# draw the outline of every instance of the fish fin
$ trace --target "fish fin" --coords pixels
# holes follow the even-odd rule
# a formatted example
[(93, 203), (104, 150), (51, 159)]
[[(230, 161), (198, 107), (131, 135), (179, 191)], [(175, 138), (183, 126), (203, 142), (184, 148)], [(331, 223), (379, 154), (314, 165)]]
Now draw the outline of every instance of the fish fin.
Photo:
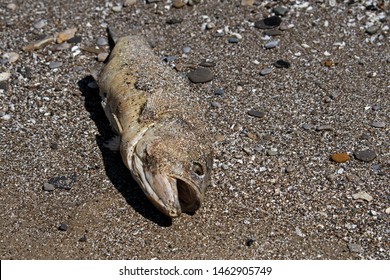
[(120, 150), (120, 136), (117, 135), (115, 136), (105, 143), (104, 142), (103, 146), (114, 152), (116, 152)]

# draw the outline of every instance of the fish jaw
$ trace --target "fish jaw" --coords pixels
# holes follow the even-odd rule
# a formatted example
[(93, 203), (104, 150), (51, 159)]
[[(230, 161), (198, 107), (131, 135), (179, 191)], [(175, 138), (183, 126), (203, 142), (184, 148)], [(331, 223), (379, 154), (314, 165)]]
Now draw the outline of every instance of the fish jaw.
[(180, 216), (182, 212), (191, 213), (195, 212), (199, 208), (204, 195), (199, 189), (195, 183), (176, 176), (162, 174), (157, 172), (153, 172), (144, 165), (142, 159), (135, 154), (133, 162), (132, 174), (148, 198), (156, 208), (166, 215), (172, 218), (175, 218)]

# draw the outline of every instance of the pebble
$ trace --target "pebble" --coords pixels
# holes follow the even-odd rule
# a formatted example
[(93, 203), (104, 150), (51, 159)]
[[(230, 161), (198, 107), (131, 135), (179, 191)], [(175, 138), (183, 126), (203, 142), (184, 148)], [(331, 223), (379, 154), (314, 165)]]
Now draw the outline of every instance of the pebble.
[(253, 6), (254, 2), (254, 0), (241, 0), (241, 5), (244, 6)]
[(280, 17), (276, 16), (272, 16), (255, 22), (255, 27), (261, 29), (271, 29), (277, 27), (281, 24), (282, 21)]
[(219, 96), (223, 96), (224, 94), (224, 89), (222, 88), (217, 88), (214, 92), (215, 95)]
[(265, 113), (261, 111), (255, 110), (252, 110), (248, 111), (248, 113), (249, 115), (254, 117), (261, 118), (265, 116)]
[(390, 214), (390, 207), (389, 207), (387, 208), (386, 208), (385, 212), (387, 213), (385, 214)]
[(60, 231), (67, 231), (68, 227), (68, 225), (63, 223), (62, 222), (58, 228)]
[(173, 0), (172, 2), (172, 6), (176, 8), (181, 8), (185, 6), (186, 4), (184, 0)]
[(369, 202), (373, 200), (373, 197), (371, 195), (364, 191), (359, 192), (354, 194), (352, 194), (352, 198), (355, 200), (362, 199), (360, 200), (365, 200)]
[(228, 41), (230, 43), (238, 43), (239, 41), (239, 39), (237, 38), (229, 38)]
[(229, 168), (230, 167), (226, 164), (222, 164), (221, 167), (223, 170), (228, 170)]
[(110, 54), (105, 52), (103, 53), (98, 54), (97, 58), (99, 62), (104, 62), (107, 58), (109, 55)]
[(288, 10), (288, 8), (282, 6), (278, 6), (273, 8), (273, 13), (274, 11), (275, 15), (280, 16), (285, 16), (287, 14)]
[(220, 142), (224, 140), (225, 140), (225, 136), (221, 134), (217, 134), (215, 137), (216, 141)]
[(11, 75), (9, 72), (4, 72), (0, 73), (0, 89), (6, 91), (9, 89), (9, 82), (8, 80), (10, 79)]
[(377, 33), (378, 29), (379, 31), (379, 26), (378, 26), (372, 25), (374, 26), (370, 26), (366, 28), (366, 32), (367, 34), (372, 35), (376, 33)]
[(289, 68), (291, 66), (290, 62), (288, 62), (284, 60), (277, 60), (274, 64), (275, 67), (280, 68)]
[(128, 7), (133, 5), (136, 4), (137, 0), (125, 0), (123, 4), (124, 7)]
[(52, 49), (54, 51), (60, 51), (68, 49), (71, 47), (71, 46), (72, 45), (67, 42), (62, 42), (64, 43), (54, 45)]
[(47, 183), (44, 183), (43, 188), (44, 191), (53, 191), (55, 188), (55, 186), (51, 184)]
[(57, 35), (57, 43), (62, 43), (74, 37), (75, 33), (77, 32), (77, 28), (70, 28), (72, 29), (68, 29), (61, 32)]
[(73, 44), (76, 44), (81, 42), (82, 40), (82, 36), (75, 36), (71, 38), (66, 42)]
[(250, 238), (248, 238), (245, 243), (247, 247), (248, 246), (249, 247), (253, 245), (255, 241), (254, 239)]
[(302, 128), (306, 130), (311, 130), (314, 126), (315, 125), (305, 123), (305, 124), (302, 125)]
[(213, 61), (203, 60), (199, 65), (199, 66), (208, 67), (215, 67), (216, 65), (217, 64)]
[(182, 50), (183, 53), (189, 53), (191, 50), (191, 48), (189, 47), (183, 47)]
[(278, 152), (276, 148), (272, 148), (269, 150), (267, 150), (267, 154), (270, 156), (274, 156), (278, 154)]
[(211, 102), (211, 106), (214, 108), (220, 108), (221, 106), (222, 105), (218, 102), (214, 101), (215, 102)]
[(247, 137), (253, 140), (256, 140), (257, 139), (257, 135), (255, 133), (249, 132), (246, 134)]
[(357, 159), (365, 162), (369, 162), (375, 159), (376, 157), (377, 156), (375, 151), (368, 149), (364, 150), (358, 151), (357, 150), (354, 154), (356, 158)]
[(34, 28), (39, 29), (43, 28), (45, 25), (46, 27), (47, 21), (48, 20), (42, 19), (34, 23)]
[(372, 127), (379, 128), (385, 128), (386, 124), (385, 122), (381, 121), (373, 121), (371, 124)]
[(273, 40), (275, 41), (270, 41), (264, 44), (264, 48), (267, 49), (271, 49), (277, 47), (279, 44), (279, 40)]
[(109, 43), (107, 38), (105, 37), (99, 37), (96, 42), (97, 45), (100, 46), (104, 46), (109, 44), (107, 43)]
[(86, 235), (83, 235), (79, 240), (79, 242), (86, 242), (87, 240), (87, 239)]
[(165, 56), (163, 60), (166, 62), (173, 62), (178, 58), (175, 56)]
[(171, 25), (178, 24), (182, 22), (182, 19), (174, 18), (170, 18), (172, 19), (168, 19), (166, 22), (166, 23)]
[(331, 158), (332, 160), (338, 163), (342, 163), (347, 162), (350, 158), (348, 154), (346, 153), (336, 153), (331, 156)]
[(330, 125), (319, 125), (316, 127), (316, 131), (332, 131), (334, 130), (332, 126)]
[(52, 61), (54, 62), (50, 62), (49, 67), (50, 69), (54, 69), (58, 68), (62, 66), (62, 62), (56, 61)]
[(213, 79), (214, 75), (209, 69), (202, 67), (198, 67), (196, 70), (189, 73), (188, 72), (188, 77), (191, 82), (196, 83), (205, 83), (210, 81)]
[(8, 5), (7, 3), (7, 8), (11, 10), (15, 10), (17, 7), (17, 5), (13, 3), (9, 3)]
[(363, 253), (364, 249), (358, 244), (354, 243), (350, 243), (349, 242), (348, 247), (350, 251), (350, 252), (355, 253)]
[(292, 165), (290, 165), (286, 167), (285, 170), (286, 173), (291, 173), (295, 171), (295, 167)]
[(112, 7), (112, 11), (117, 12), (121, 12), (122, 10), (122, 6), (119, 5), (117, 6)]
[(57, 188), (61, 189), (70, 190), (73, 186), (76, 181), (76, 174), (72, 174), (74, 175), (64, 176), (59, 176), (51, 178), (48, 181), (48, 183), (53, 185)]
[(295, 229), (295, 233), (299, 236), (303, 238), (306, 236), (301, 230), (299, 227), (296, 227)]
[(271, 29), (273, 30), (268, 30), (264, 31), (263, 35), (264, 34), (266, 36), (278, 36), (282, 35), (282, 32), (279, 30), (274, 29), (276, 30)]
[(271, 73), (273, 69), (270, 67), (265, 67), (267, 68), (263, 68), (260, 72), (260, 75), (263, 76), (267, 75)]

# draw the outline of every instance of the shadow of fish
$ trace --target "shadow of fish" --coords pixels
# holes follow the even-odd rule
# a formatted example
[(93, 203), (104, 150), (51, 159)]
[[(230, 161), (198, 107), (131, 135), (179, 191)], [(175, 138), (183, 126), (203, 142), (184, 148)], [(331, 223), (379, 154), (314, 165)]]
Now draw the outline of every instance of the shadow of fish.
[(145, 38), (138, 36), (129, 36), (115, 39), (115, 45), (107, 62), (99, 74), (94, 76), (98, 84), (103, 108), (113, 130), (119, 135), (107, 145), (113, 150), (117, 147), (125, 164), (148, 198), (161, 212), (171, 217), (178, 217), (182, 212), (193, 213), (199, 208), (203, 200), (206, 189), (210, 182), (212, 163), (213, 159), (210, 139), (204, 129), (205, 124), (200, 106), (190, 95), (188, 85), (184, 79), (176, 74), (173, 70), (163, 65), (161, 61), (155, 56)]

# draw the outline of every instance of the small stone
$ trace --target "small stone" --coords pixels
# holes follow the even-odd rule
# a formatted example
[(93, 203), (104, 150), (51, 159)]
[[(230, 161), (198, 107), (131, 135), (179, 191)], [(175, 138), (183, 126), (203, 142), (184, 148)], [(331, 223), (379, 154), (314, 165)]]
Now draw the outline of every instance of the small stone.
[(286, 173), (291, 173), (295, 171), (295, 167), (292, 165), (290, 165), (286, 167), (285, 170)]
[(348, 154), (346, 153), (336, 153), (331, 156), (331, 158), (332, 160), (338, 163), (342, 163), (347, 162), (350, 158)]
[(86, 242), (87, 240), (87, 239), (86, 235), (83, 235), (79, 240), (79, 242)]
[(100, 46), (104, 46), (109, 44), (107, 43), (109, 43), (107, 38), (105, 37), (99, 37), (96, 42), (97, 45)]
[(214, 22), (210, 22), (206, 24), (206, 29), (209, 30), (214, 29), (216, 26)]
[(110, 54), (105, 52), (103, 53), (98, 54), (97, 58), (99, 62), (104, 62), (108, 57), (109, 55)]
[(369, 202), (372, 201), (373, 197), (366, 192), (364, 191), (359, 192), (354, 194), (352, 194), (352, 198), (355, 200), (362, 199), (360, 200), (365, 200)]
[(249, 132), (246, 134), (247, 137), (253, 140), (256, 140), (257, 139), (257, 135), (255, 133)]
[(214, 92), (215, 95), (219, 96), (223, 96), (224, 94), (224, 89), (220, 88), (217, 88)]
[(316, 131), (332, 131), (334, 130), (332, 126), (330, 125), (319, 125), (316, 127)]
[(386, 123), (382, 121), (373, 121), (371, 124), (372, 127), (379, 128), (384, 128), (386, 127)]
[(250, 238), (248, 238), (245, 243), (247, 247), (248, 246), (249, 247), (253, 245), (255, 241), (254, 239)]
[(205, 83), (210, 81), (213, 79), (214, 75), (209, 69), (202, 67), (198, 67), (196, 70), (189, 73), (188, 72), (188, 77), (191, 82), (196, 83)]
[(354, 243), (350, 243), (349, 242), (348, 247), (351, 253), (363, 253), (364, 251), (364, 249), (358, 244)]
[(264, 48), (267, 49), (271, 49), (277, 47), (279, 44), (279, 40), (273, 40), (275, 41), (270, 41), (264, 44)]
[(43, 28), (47, 23), (47, 20), (43, 19), (40, 20), (34, 23), (34, 28), (39, 29)]
[(7, 52), (9, 53), (4, 53), (2, 57), (4, 57), (2, 58), (8, 61), (6, 62), (12, 63), (16, 62), (19, 58), (19, 54), (15, 52)]
[(182, 50), (183, 53), (189, 53), (191, 50), (191, 48), (189, 47), (183, 47)]
[(251, 155), (252, 153), (251, 149), (247, 147), (243, 147), (243, 149), (242, 149), (247, 155)]
[(385, 212), (386, 214), (390, 214), (390, 207), (386, 208)]
[(216, 141), (220, 142), (225, 140), (225, 136), (221, 134), (217, 134), (215, 137)]
[(112, 11), (115, 12), (121, 12), (122, 10), (122, 6), (119, 5), (117, 6), (112, 7)]
[(337, 177), (333, 174), (330, 174), (326, 176), (326, 179), (330, 182), (335, 182), (336, 178)]
[(58, 228), (60, 231), (67, 231), (68, 227), (69, 226), (63, 223), (62, 222)]
[(60, 32), (57, 36), (57, 43), (62, 43), (74, 37), (75, 33), (77, 32), (77, 28), (73, 28)]
[(346, 177), (347, 180), (352, 183), (357, 181), (357, 179), (356, 175), (352, 174), (347, 174)]
[(303, 238), (306, 236), (301, 230), (299, 227), (296, 227), (295, 229), (295, 233), (299, 236)]
[(229, 38), (228, 41), (230, 43), (238, 43), (239, 41), (239, 39), (237, 38)]
[(267, 75), (271, 73), (273, 69), (270, 67), (265, 67), (267, 68), (263, 68), (260, 72), (260, 75), (263, 76)]
[(166, 62), (173, 62), (178, 58), (175, 56), (165, 56), (163, 60)]
[(176, 18), (172, 18), (170, 19), (169, 19), (165, 22), (168, 24), (172, 25), (181, 23), (183, 20), (181, 19)]
[(254, 117), (261, 118), (265, 116), (265, 113), (261, 111), (255, 110), (252, 110), (248, 111), (248, 113), (249, 115)]
[(128, 7), (133, 5), (136, 4), (137, 0), (125, 0), (123, 4), (124, 7)]
[(329, 68), (332, 68), (334, 66), (334, 62), (331, 60), (323, 60), (321, 63), (325, 66)]
[(44, 191), (49, 191), (49, 192), (54, 190), (55, 188), (55, 186), (51, 184), (47, 183), (44, 183), (43, 188)]
[(0, 74), (0, 82), (6, 81), (10, 79), (11, 75), (9, 72), (3, 72), (1, 73)]
[(53, 185), (57, 188), (61, 189), (70, 190), (73, 186), (76, 181), (76, 174), (72, 174), (74, 175), (64, 176), (59, 176), (51, 178), (48, 181), (48, 183)]
[(288, 10), (288, 8), (282, 6), (278, 6), (273, 8), (273, 13), (274, 11), (275, 15), (280, 16), (285, 16), (287, 14)]
[(226, 164), (222, 164), (221, 167), (223, 170), (228, 170), (229, 168), (230, 167)]
[(172, 6), (176, 8), (181, 8), (185, 6), (186, 4), (184, 0), (173, 0), (172, 2)]
[(253, 6), (254, 2), (254, 0), (241, 0), (241, 6)]
[(305, 123), (305, 124), (302, 125), (302, 128), (306, 130), (310, 130), (315, 127), (313, 126), (315, 125)]
[(377, 156), (375, 151), (368, 149), (364, 150), (358, 151), (357, 150), (354, 154), (356, 158), (357, 159), (365, 162), (369, 162), (375, 159), (376, 157)]
[(268, 30), (264, 31), (263, 35), (264, 34), (266, 36), (278, 36), (282, 35), (282, 32), (279, 30), (275, 30), (271, 29), (273, 30)]
[(14, 11), (15, 9), (16, 11), (17, 5), (13, 3), (9, 3), (8, 5), (7, 3), (7, 8)]
[(292, 65), (290, 63), (284, 60), (277, 60), (274, 64), (275, 67), (280, 68), (288, 68)]
[(276, 148), (272, 148), (269, 150), (267, 150), (267, 154), (270, 156), (274, 156), (278, 154), (278, 152)]
[(69, 43), (72, 44), (76, 44), (81, 42), (82, 40), (82, 36), (75, 36), (66, 41)]
[(49, 66), (50, 69), (54, 69), (58, 68), (62, 66), (62, 62), (56, 61), (54, 61), (50, 63)]
[(51, 149), (56, 150), (58, 149), (58, 144), (56, 143), (51, 143), (50, 146)]
[(222, 105), (218, 102), (215, 101), (211, 103), (211, 106), (214, 108), (220, 108), (221, 106)]
[(373, 25), (366, 28), (366, 33), (370, 35), (372, 35), (378, 32), (378, 31), (380, 27), (375, 25)]
[(280, 17), (276, 16), (272, 16), (255, 22), (255, 27), (261, 29), (271, 29), (277, 27), (281, 24), (282, 21)]
[(69, 49), (71, 46), (72, 45), (66, 42), (62, 42), (64, 43), (54, 45), (52, 49), (54, 51), (60, 51)]
[(216, 63), (212, 61), (204, 60), (199, 64), (199, 66), (206, 67), (215, 67), (216, 65)]

